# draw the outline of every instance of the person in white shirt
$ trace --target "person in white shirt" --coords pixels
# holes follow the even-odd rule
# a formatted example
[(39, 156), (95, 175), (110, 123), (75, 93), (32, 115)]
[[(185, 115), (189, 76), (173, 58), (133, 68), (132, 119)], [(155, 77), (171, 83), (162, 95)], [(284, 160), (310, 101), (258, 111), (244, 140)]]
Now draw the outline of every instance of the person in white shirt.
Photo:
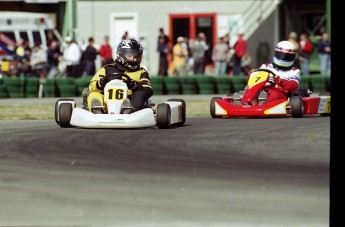
[(31, 54), (30, 60), (30, 64), (33, 74), (34, 77), (38, 77), (45, 78), (47, 73), (47, 52), (41, 48), (41, 43), (36, 43), (33, 48)]
[(65, 61), (66, 65), (66, 76), (69, 77), (79, 78), (81, 75), (80, 69), (79, 68), (80, 66), (81, 50), (80, 48), (69, 35), (65, 39), (67, 45), (63, 52), (63, 60)]

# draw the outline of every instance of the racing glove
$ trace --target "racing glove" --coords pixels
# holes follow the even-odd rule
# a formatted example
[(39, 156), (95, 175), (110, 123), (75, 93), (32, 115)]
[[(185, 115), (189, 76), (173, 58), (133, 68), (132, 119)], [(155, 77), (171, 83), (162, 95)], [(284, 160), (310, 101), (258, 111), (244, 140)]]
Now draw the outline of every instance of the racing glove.
[(139, 86), (138, 82), (134, 80), (131, 80), (128, 84), (128, 89), (132, 90), (136, 90)]
[(100, 77), (100, 79), (98, 80), (96, 85), (97, 89), (102, 90), (103, 90), (105, 86), (108, 81), (106, 77)]
[(272, 86), (275, 84), (274, 78), (271, 76), (270, 76), (267, 82)]
[(279, 86), (280, 86), (281, 82), (281, 80), (280, 76), (277, 76), (273, 77), (274, 81), (274, 85), (275, 84)]

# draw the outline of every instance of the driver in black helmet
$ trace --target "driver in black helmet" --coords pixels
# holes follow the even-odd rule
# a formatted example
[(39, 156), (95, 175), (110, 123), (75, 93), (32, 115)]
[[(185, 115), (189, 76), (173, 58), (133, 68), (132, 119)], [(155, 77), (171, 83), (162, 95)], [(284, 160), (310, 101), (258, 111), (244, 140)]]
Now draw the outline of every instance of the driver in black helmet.
[(107, 112), (103, 97), (103, 91), (106, 83), (115, 78), (121, 78), (124, 74), (130, 77), (132, 81), (126, 81), (128, 86), (128, 97), (131, 102), (132, 108), (133, 106), (132, 112), (140, 110), (144, 107), (145, 101), (151, 97), (153, 93), (150, 81), (149, 74), (146, 69), (140, 66), (144, 49), (138, 40), (130, 38), (121, 41), (118, 46), (116, 52), (116, 58), (114, 63), (105, 65), (99, 70), (98, 70), (89, 83), (88, 94), (83, 94), (84, 97), (87, 97), (87, 108), (94, 113), (98, 114)]

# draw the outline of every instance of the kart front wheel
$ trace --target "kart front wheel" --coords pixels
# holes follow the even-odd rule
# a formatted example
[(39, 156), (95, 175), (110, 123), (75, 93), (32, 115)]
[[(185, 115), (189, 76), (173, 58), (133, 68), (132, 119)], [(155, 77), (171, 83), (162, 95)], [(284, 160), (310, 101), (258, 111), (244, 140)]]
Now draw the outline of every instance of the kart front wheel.
[(66, 128), (71, 127), (70, 122), (72, 114), (73, 108), (71, 103), (61, 103), (59, 107), (59, 124), (61, 128)]
[[(74, 102), (74, 99), (64, 98), (62, 99), (60, 99), (56, 101), (55, 106), (55, 121), (59, 126), (59, 116), (58, 118), (59, 114), (58, 115), (59, 107), (59, 103), (64, 102)], [(75, 108), (75, 103), (74, 106)]]
[(211, 99), (210, 106), (210, 113), (213, 119), (214, 118), (222, 118), (222, 116), (217, 116), (215, 113), (216, 109), (215, 111), (216, 106), (215, 108), (216, 102), (218, 100), (222, 100), (222, 98), (220, 97), (214, 97)]
[(291, 105), (291, 113), (292, 117), (297, 118), (302, 118), (304, 114), (304, 107), (303, 98), (299, 96), (292, 96), (290, 101)]
[(186, 121), (186, 102), (182, 99), (169, 99), (166, 101), (170, 102), (168, 101), (175, 102), (181, 102), (182, 104), (182, 111), (181, 113), (182, 121), (178, 123), (175, 124), (178, 126), (183, 126)]
[(156, 114), (157, 122), (157, 127), (160, 129), (166, 129), (170, 128), (171, 122), (171, 112), (170, 105), (165, 103), (162, 103), (157, 105), (157, 116)]

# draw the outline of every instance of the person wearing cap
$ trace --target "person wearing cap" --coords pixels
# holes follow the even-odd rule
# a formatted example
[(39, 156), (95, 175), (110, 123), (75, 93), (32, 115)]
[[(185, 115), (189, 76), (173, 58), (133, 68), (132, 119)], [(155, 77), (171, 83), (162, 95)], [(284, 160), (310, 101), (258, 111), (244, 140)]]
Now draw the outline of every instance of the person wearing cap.
[(184, 48), (183, 49), (182, 43), (184, 42), (184, 38), (180, 36), (180, 37), (177, 38), (177, 43), (174, 45), (173, 50), (173, 63), (175, 70), (176, 76), (182, 76), (187, 75), (186, 68), (186, 58), (188, 55), (188, 50)]

